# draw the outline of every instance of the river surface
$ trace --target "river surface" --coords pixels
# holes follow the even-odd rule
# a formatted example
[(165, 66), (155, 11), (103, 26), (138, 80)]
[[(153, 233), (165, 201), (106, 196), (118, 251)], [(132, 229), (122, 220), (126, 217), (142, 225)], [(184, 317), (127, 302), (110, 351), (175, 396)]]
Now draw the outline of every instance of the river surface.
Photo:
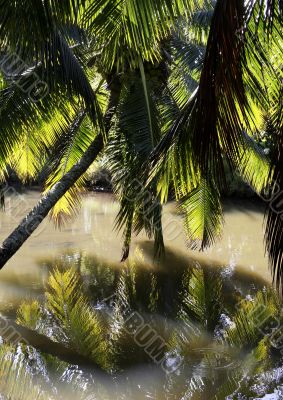
[[(35, 289), (40, 289), (44, 283), (45, 272), (42, 266), (44, 260), (55, 258), (67, 252), (75, 253), (85, 252), (107, 262), (118, 265), (121, 258), (122, 241), (121, 235), (113, 229), (115, 219), (118, 209), (118, 205), (110, 194), (89, 194), (84, 200), (80, 214), (73, 221), (59, 231), (51, 222), (45, 221), (9, 262), (1, 272), (0, 277), (1, 292), (0, 304), (12, 304)], [(182, 227), (182, 222), (173, 203), (166, 206), (164, 214), (164, 235), (171, 270), (179, 267), (179, 257), (185, 262), (193, 260), (202, 262), (211, 267), (220, 266), (233, 276), (248, 282), (271, 283), (271, 278), (267, 259), (264, 254), (263, 237), (263, 207), (248, 200), (238, 201), (234, 202), (230, 201), (225, 204), (225, 224), (222, 239), (215, 244), (212, 248), (202, 253), (188, 250)], [(16, 199), (8, 200), (6, 206), (6, 212), (0, 214), (0, 236), (1, 242), (14, 229), (26, 213), (39, 199), (38, 193), (31, 192), (21, 196), (21, 200)], [(152, 245), (143, 234), (136, 238), (134, 236), (130, 258), (135, 258), (135, 249), (140, 248), (144, 254), (144, 262), (148, 268), (154, 268)]]
[[(262, 205), (249, 200), (226, 201), (224, 205), (225, 217), (225, 224), (222, 238), (211, 248), (202, 253), (192, 251), (187, 248), (181, 218), (176, 211), (174, 203), (168, 204), (165, 208), (163, 221), (166, 250), (166, 256), (160, 260), (154, 260), (152, 243), (143, 235), (133, 238), (129, 260), (124, 264), (120, 263), (122, 244), (122, 235), (113, 229), (115, 218), (119, 207), (111, 194), (95, 193), (84, 196), (80, 213), (75, 219), (60, 230), (56, 230), (51, 221), (45, 221), (42, 225), (7, 264), (0, 273), (0, 311), (3, 316), (15, 320), (17, 310), (21, 303), (34, 300), (43, 301), (49, 274), (55, 267), (67, 269), (75, 265), (90, 296), (95, 309), (102, 310), (110, 305), (104, 299), (112, 296), (114, 286), (122, 288), (128, 287), (127, 299), (131, 297), (131, 308), (139, 312), (144, 318), (152, 323), (166, 341), (172, 341), (172, 332), (180, 332), (180, 312), (183, 308), (181, 295), (185, 290), (188, 268), (203, 272), (209, 284), (217, 273), (223, 287), (223, 301), (228, 308), (240, 298), (245, 298), (271, 285), (271, 277), (267, 259), (264, 254), (263, 235), (263, 217), (264, 209)], [(203, 384), (207, 374), (197, 372), (204, 360), (203, 349), (214, 348), (213, 353), (223, 354), (223, 349), (217, 349), (202, 331), (202, 347), (197, 345), (193, 356), (182, 356), (187, 361), (193, 359), (193, 366), (189, 363), (181, 372), (176, 369), (174, 380), (155, 363), (151, 364), (134, 346), (131, 353), (127, 353), (127, 346), (122, 347), (119, 354), (119, 374), (108, 384), (101, 383), (104, 389), (94, 389), (84, 398), (88, 400), (101, 399), (213, 399), (211, 385), (215, 388), (215, 382), (221, 380), (221, 372), (217, 379), (209, 377), (213, 384)], [(19, 196), (8, 198), (6, 204), (6, 212), (0, 214), (0, 237), (1, 241), (8, 235), (27, 212), (39, 199), (38, 192), (29, 192)], [(172, 345), (174, 355), (167, 352), (165, 364), (170, 367), (176, 363), (176, 349), (181, 347)], [(80, 399), (71, 389), (67, 398)], [(227, 397), (223, 394), (216, 398), (260, 398), (264, 397)], [(233, 359), (233, 363), (238, 363), (241, 358), (240, 351)], [(204, 367), (209, 376), (215, 368), (215, 363), (210, 368)], [(220, 318), (229, 320), (223, 307)], [(218, 357), (217, 366), (224, 360)], [(274, 394), (272, 398), (277, 399), (279, 395)], [(62, 386), (69, 378), (61, 381)], [(228, 370), (224, 362), (223, 370)], [(130, 266), (134, 264), (134, 273)], [(149, 306), (148, 299), (152, 297), (151, 302)], [(121, 271), (127, 274), (122, 276)], [(157, 294), (154, 299), (153, 292)]]

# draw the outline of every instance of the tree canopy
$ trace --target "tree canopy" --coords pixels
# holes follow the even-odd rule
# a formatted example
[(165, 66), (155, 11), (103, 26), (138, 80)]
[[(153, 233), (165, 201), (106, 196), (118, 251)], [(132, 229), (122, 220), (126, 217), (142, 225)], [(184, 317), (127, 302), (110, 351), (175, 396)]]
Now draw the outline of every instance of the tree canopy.
[[(267, 211), (265, 240), (274, 278), (280, 285), (283, 268), (283, 234), (281, 202), (283, 183), (282, 155), (283, 151), (282, 72), (282, 1), (278, 0), (59, 0), (19, 0), (0, 0), (0, 72), (0, 175), (5, 180), (7, 166), (11, 166), (24, 181), (34, 178), (44, 169), (46, 178), (41, 203), (2, 246), (0, 253), (6, 252), (0, 266), (19, 248), (49, 211), (57, 224), (63, 223), (77, 208), (87, 169), (99, 158), (111, 172), (115, 192), (121, 205), (115, 225), (124, 232), (123, 260), (128, 256), (132, 234), (143, 230), (155, 240), (156, 254), (164, 252), (162, 229), (162, 207), (171, 197), (178, 201), (190, 247), (202, 250), (213, 243), (220, 236), (223, 222), (221, 194), (225, 188), (227, 169), (240, 175), (266, 201)], [(265, 154), (258, 141), (271, 124), (274, 149), (270, 155)]]

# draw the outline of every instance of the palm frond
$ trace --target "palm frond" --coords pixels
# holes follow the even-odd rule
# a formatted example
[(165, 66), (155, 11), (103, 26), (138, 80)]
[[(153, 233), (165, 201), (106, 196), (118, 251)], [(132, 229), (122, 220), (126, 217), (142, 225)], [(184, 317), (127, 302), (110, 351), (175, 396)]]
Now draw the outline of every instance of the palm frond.
[(138, 62), (139, 58), (145, 61), (152, 62), (161, 60), (161, 56), (160, 41), (168, 36), (172, 27), (177, 26), (179, 21), (180, 16), (188, 15), (196, 6), (197, 2), (185, 0), (173, 0), (175, 1), (161, 0), (156, 1), (150, 0), (145, 0), (141, 1), (135, 0), (129, 2), (118, 0), (100, 0), (90, 5), (86, 11), (85, 16), (85, 20), (91, 32), (97, 39), (97, 48), (101, 50), (101, 56), (102, 62), (105, 68), (110, 71), (114, 65), (119, 70), (124, 70), (128, 64), (133, 68), (138, 67)]
[[(259, 103), (266, 93), (264, 85), (259, 84), (259, 69), (261, 57), (255, 57), (247, 63), (247, 55), (245, 51), (245, 43), (250, 34), (246, 26), (246, 9), (243, 1), (234, 1), (217, 1), (215, 7), (198, 87), (193, 94), (187, 91), (187, 101), (184, 106), (185, 92), (183, 87), (177, 89), (178, 97), (172, 92), (181, 109), (178, 116), (152, 154), (152, 177), (161, 174), (168, 182), (168, 173), (172, 178), (177, 199), (185, 199), (185, 204), (189, 206), (188, 198), (193, 194), (196, 200), (196, 193), (201, 194), (202, 183), (207, 182), (207, 188), (211, 187), (214, 192), (211, 197), (211, 201), (215, 195), (215, 201), (210, 203), (212, 213), (208, 218), (208, 222), (213, 222), (208, 229), (207, 242), (200, 245), (202, 249), (212, 243), (219, 234), (221, 225), (221, 219), (220, 192), (226, 187), (225, 170), (224, 164), (227, 159), (231, 170), (236, 168), (258, 193), (266, 185), (269, 165), (267, 159), (255, 145), (251, 136), (247, 136), (244, 132), (248, 131), (252, 135), (254, 124), (254, 119), (252, 112), (256, 97)], [(197, 228), (204, 225), (198, 224), (193, 228), (189, 226), (190, 235)], [(175, 169), (172, 174), (166, 172), (167, 168)], [(248, 78), (252, 77), (251, 84), (247, 84)], [(208, 216), (208, 212), (197, 215)], [(202, 240), (202, 232), (197, 239)], [(212, 229), (215, 221), (216, 229)], [(263, 104), (268, 105), (265, 100)]]
[(261, 1), (249, 0), (246, 5), (248, 16), (255, 21), (257, 28), (261, 25), (264, 27), (265, 31), (269, 34), (273, 32), (274, 24), (277, 22), (282, 22), (283, 12), (283, 5), (281, 0), (263, 0)]
[[(271, 192), (271, 199), (268, 204), (266, 215), (266, 226), (265, 239), (274, 281), (276, 282), (277, 287), (282, 289), (283, 259), (283, 238), (282, 199), (283, 177), (282, 169), (283, 157), (283, 106), (282, 99), (278, 98), (278, 104), (277, 106), (274, 120), (276, 129), (275, 144), (276, 148), (272, 164), (275, 166), (270, 168)], [(279, 93), (281, 94), (281, 89)]]
[[(34, 144), (37, 141), (38, 146), (43, 143), (53, 142), (54, 136), (42, 137), (38, 141), (37, 131), (40, 127), (53, 119), (51, 126), (56, 125), (56, 119), (52, 118), (55, 110), (60, 110), (65, 119), (69, 117), (63, 100), (64, 96), (63, 92), (56, 92), (50, 93), (38, 102), (36, 102), (22, 90), (22, 85), (26, 85), (31, 88), (34, 82), (34, 77), (28, 77), (9, 85), (5, 88), (1, 90), (0, 97), (0, 109), (1, 131), (0, 139), (1, 143), (0, 163), (2, 167), (13, 158), (13, 153), (18, 159), (31, 145), (35, 153), (32, 157), (34, 161), (38, 154)], [(22, 148), (25, 141), (27, 147)], [(31, 174), (34, 169), (34, 165), (32, 165)], [(30, 157), (31, 150), (27, 150)], [(44, 147), (42, 144), (41, 150), (42, 152)], [(61, 102), (58, 96), (61, 95)]]
[(245, 143), (241, 150), (240, 159), (237, 163), (239, 172), (243, 179), (252, 187), (255, 192), (260, 194), (270, 183), (270, 178), (269, 174), (270, 168), (270, 161), (260, 146), (256, 144), (252, 137), (249, 136), (245, 133), (243, 133)]
[(181, 130), (182, 134), (178, 139), (181, 157), (184, 147), (191, 141), (196, 164), (205, 175), (209, 170), (214, 180), (220, 184), (224, 174), (222, 151), (226, 154), (229, 160), (233, 160), (238, 151), (238, 146), (240, 139), (240, 134), (243, 128), (242, 120), (246, 113), (247, 102), (242, 78), (243, 42), (237, 33), (243, 25), (244, 17), (244, 7), (242, 3), (235, 0), (224, 3), (218, 1), (215, 8), (207, 46), (205, 59), (198, 89), (193, 102), (188, 102), (185, 110), (173, 129), (172, 138), (178, 135), (179, 126), (186, 126), (186, 130)]
[(211, 24), (211, 22), (216, 1), (214, 0), (208, 0), (203, 2), (203, 5), (192, 12), (189, 18), (189, 28), (187, 28), (190, 32), (190, 36), (192, 40), (202, 42), (204, 43), (207, 40)]
[[(63, 0), (60, 2), (38, 2), (34, 0), (28, 0), (13, 1), (1, 0), (0, 6), (3, 11), (0, 20), (0, 39), (1, 45), (5, 45), (10, 47), (15, 50), (20, 48), (23, 55), (35, 56), (40, 54), (42, 48), (42, 44), (50, 33), (62, 26), (70, 26), (77, 22), (84, 9), (85, 0)], [(13, 28), (18, 25), (21, 26), (21, 30)], [(29, 18), (25, 18), (28, 14)]]
[(159, 116), (153, 89), (153, 83), (147, 80), (143, 68), (141, 68), (142, 73), (141, 77), (134, 74), (130, 75), (121, 95), (120, 103), (117, 109), (117, 119), (114, 125), (106, 151), (106, 166), (110, 171), (113, 179), (114, 189), (120, 202), (120, 210), (116, 220), (116, 227), (120, 229), (125, 226), (124, 239), (123, 261), (128, 256), (131, 237), (133, 232), (137, 234), (144, 228), (149, 237), (154, 236), (157, 252), (161, 251), (163, 247), (161, 216), (161, 206), (157, 190), (157, 182), (146, 187), (146, 179), (141, 172), (143, 162), (147, 158), (160, 137)]
[(200, 184), (180, 202), (180, 209), (183, 215), (185, 229), (190, 247), (194, 249), (198, 249), (202, 250), (215, 242), (216, 238), (220, 236), (222, 231), (223, 217), (222, 208), (220, 198), (220, 194), (215, 184), (211, 183), (205, 179), (201, 179)]
[[(95, 133), (93, 127), (88, 119), (84, 110), (78, 110), (78, 113), (70, 124), (66, 129), (64, 133), (58, 140), (54, 147), (54, 160), (49, 169), (49, 175), (45, 184), (45, 192), (51, 189), (75, 164), (81, 157), (95, 137)], [(79, 210), (80, 201), (84, 186), (85, 178), (83, 175), (72, 187), (56, 204), (51, 211), (50, 216), (54, 221), (57, 226), (61, 226), (69, 219), (73, 217)]]

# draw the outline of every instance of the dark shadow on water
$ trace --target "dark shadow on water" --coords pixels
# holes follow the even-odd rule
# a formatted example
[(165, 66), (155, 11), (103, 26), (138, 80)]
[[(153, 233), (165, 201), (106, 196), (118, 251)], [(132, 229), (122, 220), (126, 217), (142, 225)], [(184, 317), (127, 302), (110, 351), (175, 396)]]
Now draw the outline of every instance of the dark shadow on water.
[(75, 268), (82, 278), (85, 288), (94, 302), (99, 303), (110, 296), (122, 287), (133, 308), (143, 312), (153, 312), (174, 319), (179, 310), (186, 287), (188, 278), (192, 270), (197, 267), (203, 270), (208, 281), (213, 281), (217, 276), (221, 280), (223, 288), (223, 300), (226, 307), (233, 307), (241, 297), (252, 294), (266, 286), (266, 281), (258, 276), (251, 273), (245, 272), (243, 268), (237, 268), (231, 271), (228, 266), (222, 265), (212, 260), (203, 261), (198, 258), (198, 253), (189, 257), (167, 247), (165, 256), (157, 260), (154, 256), (153, 242), (145, 241), (138, 245), (137, 249), (128, 261), (124, 263), (109, 263), (94, 256), (82, 253), (67, 253), (56, 259), (46, 259), (38, 262), (44, 270), (44, 274), (47, 278), (49, 272), (56, 268), (63, 270), (70, 268)]
[[(207, 262), (199, 259), (197, 252), (187, 256), (168, 247), (165, 256), (158, 260), (154, 259), (154, 250), (151, 241), (144, 241), (134, 248), (130, 259), (124, 263), (111, 263), (84, 252), (73, 252), (68, 250), (59, 257), (38, 260), (43, 282), (42, 294), (50, 273), (57, 269), (63, 273), (71, 268), (76, 271), (82, 284), (79, 289), (89, 302), (91, 312), (98, 316), (102, 328), (96, 332), (109, 340), (107, 349), (112, 371), (91, 367), (91, 373), (95, 372), (103, 389), (110, 393), (103, 400), (110, 398), (153, 399), (169, 399), (192, 398), (184, 396), (201, 383), (194, 380), (198, 375), (206, 383), (201, 396), (196, 398), (206, 399), (220, 387), (225, 378), (229, 386), (233, 370), (241, 371), (241, 364), (245, 358), (246, 347), (256, 346), (258, 342), (247, 344), (243, 338), (243, 347), (236, 345), (231, 349), (230, 344), (217, 342), (216, 335), (223, 315), (233, 319), (237, 312), (237, 304), (249, 294), (254, 294), (267, 285), (265, 281), (252, 275), (240, 268), (240, 272), (207, 258)], [(122, 318), (124, 326), (126, 318), (134, 312), (143, 320), (142, 326), (148, 326), (163, 342), (160, 353), (165, 361), (178, 362), (178, 351), (183, 359), (178, 374), (169, 375), (152, 357), (138, 341), (135, 335), (125, 329), (116, 330)], [(24, 330), (25, 334), (31, 335), (31, 344), (40, 351), (49, 353), (68, 362), (74, 361), (83, 365), (85, 360), (79, 357), (75, 348), (68, 347), (68, 341), (63, 346), (53, 343), (30, 331)], [(44, 322), (50, 329), (54, 327), (51, 319)], [(127, 310), (126, 316), (122, 313), (125, 306)], [(225, 365), (232, 365), (231, 372)], [(93, 391), (97, 390), (94, 384)]]
[(251, 215), (251, 212), (260, 213), (264, 214), (266, 207), (266, 203), (262, 200), (260, 198), (256, 198), (246, 199), (248, 198), (240, 199), (235, 198), (231, 199), (227, 198), (223, 200), (223, 206), (224, 212), (230, 213), (237, 212), (245, 213), (246, 214)]

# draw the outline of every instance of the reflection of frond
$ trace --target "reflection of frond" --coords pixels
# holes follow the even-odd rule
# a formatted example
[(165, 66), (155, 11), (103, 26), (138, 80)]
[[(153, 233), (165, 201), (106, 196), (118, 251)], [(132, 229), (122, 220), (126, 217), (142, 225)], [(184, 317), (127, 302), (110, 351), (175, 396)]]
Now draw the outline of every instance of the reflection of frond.
[(221, 276), (216, 272), (205, 271), (200, 268), (194, 268), (190, 277), (187, 289), (187, 293), (183, 301), (183, 310), (192, 318), (200, 323), (203, 327), (213, 331), (218, 323), (223, 305), (222, 280)]
[(4, 395), (6, 399), (21, 400), (51, 400), (55, 398), (51, 394), (47, 394), (40, 383), (35, 381), (31, 370), (28, 365), (28, 359), (23, 352), (21, 348), (15, 349), (2, 345), (0, 352), (0, 389), (1, 395)]
[(273, 328), (277, 328), (280, 322), (279, 317), (278, 299), (272, 290), (264, 291), (259, 291), (253, 300), (242, 300), (238, 307), (238, 309), (233, 319), (234, 324), (226, 333), (228, 342), (236, 346), (241, 347), (249, 346), (250, 347), (256, 345), (260, 339), (266, 335), (271, 334)]
[[(64, 342), (97, 363), (114, 371), (121, 370), (146, 363), (148, 368), (154, 364), (152, 359), (135, 339), (135, 330), (128, 325), (127, 319), (136, 309), (141, 308), (146, 311), (139, 311), (137, 315), (142, 321), (141, 326), (148, 324), (150, 335), (154, 332), (162, 338), (161, 349), (158, 357), (165, 357), (169, 354), (178, 354), (183, 359), (179, 375), (169, 375), (163, 388), (169, 399), (172, 393), (176, 393), (202, 399), (209, 393), (211, 399), (220, 400), (233, 395), (250, 393), (251, 389), (263, 372), (273, 365), (269, 342), (247, 324), (247, 320), (260, 323), (265, 330), (266, 316), (279, 317), (280, 301), (275, 292), (270, 290), (259, 291), (252, 301), (243, 299), (234, 315), (228, 315), (234, 324), (223, 338), (212, 335), (219, 320), (219, 314), (223, 312), (222, 277), (216, 272), (204, 270), (200, 267), (187, 270), (182, 276), (183, 289), (178, 293), (183, 299), (177, 320), (172, 326), (158, 315), (147, 315), (152, 306), (156, 307), (156, 300), (142, 295), (151, 291), (142, 290), (146, 284), (158, 292), (160, 282), (158, 276), (151, 272), (144, 276), (136, 265), (124, 267), (116, 286), (114, 302), (108, 310), (108, 322), (103, 324), (96, 311), (90, 305), (78, 276), (74, 270), (62, 268), (62, 272), (55, 270), (50, 276), (46, 294), (48, 311), (52, 318), (48, 319), (46, 329), (52, 328), (52, 337)], [(62, 375), (62, 380), (69, 384), (78, 399), (85, 395), (78, 389), (84, 387), (86, 377), (65, 363), (58, 363), (55, 357), (43, 356), (47, 369), (54, 369)], [(18, 311), (18, 322), (30, 327), (36, 327), (40, 314), (39, 304), (35, 301), (29, 304), (24, 302)], [(99, 382), (94, 386), (87, 386), (92, 393), (107, 393), (106, 388)], [(108, 284), (109, 271), (105, 271), (107, 280), (101, 269), (99, 280)], [(64, 388), (60, 393), (69, 394), (68, 388)], [(106, 346), (105, 333), (106, 329), (108, 337)], [(136, 393), (127, 387), (128, 393)], [(263, 305), (265, 311), (259, 310)]]
[(57, 322), (57, 332), (55, 334), (59, 340), (63, 338), (67, 344), (83, 355), (93, 360), (97, 363), (105, 367), (107, 366), (107, 356), (106, 345), (102, 323), (96, 311), (90, 305), (87, 298), (83, 293), (83, 290), (77, 274), (73, 269), (62, 273), (57, 270), (49, 277), (48, 286), (46, 294), (47, 300), (47, 308), (52, 314)]
[(38, 301), (34, 301), (30, 303), (26, 302), (22, 303), (17, 311), (17, 318), (16, 322), (21, 325), (33, 330), (36, 330), (37, 324), (41, 317), (41, 309), (39, 304)]

